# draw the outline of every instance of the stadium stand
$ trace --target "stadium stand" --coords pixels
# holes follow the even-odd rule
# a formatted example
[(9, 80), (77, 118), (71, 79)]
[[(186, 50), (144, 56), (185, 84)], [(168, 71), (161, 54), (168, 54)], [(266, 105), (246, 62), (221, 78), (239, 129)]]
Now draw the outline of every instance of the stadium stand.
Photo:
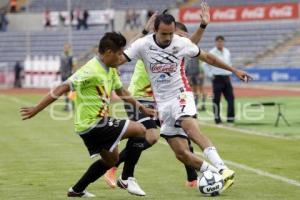
[[(62, 53), (64, 43), (68, 41), (68, 35), (66, 31), (60, 31), (43, 31), (33, 32), (28, 35), (24, 32), (12, 32), (0, 33), (0, 55), (1, 53), (0, 62), (8, 63), (11, 67), (17, 60), (24, 60), (29, 50), (31, 55), (50, 55), (54, 56), (59, 55)], [(105, 32), (103, 28), (99, 27), (93, 27), (86, 31), (74, 31), (72, 39), (73, 43), (73, 52), (76, 57), (83, 53), (89, 50), (92, 46), (96, 44), (103, 33)]]
[[(299, 0), (253, 0), (249, 1), (241, 0), (229, 0), (225, 1), (221, 0), (210, 0), (206, 2), (208, 2), (210, 6), (232, 6), (245, 5), (262, 4), (279, 3), (288, 3), (299, 2)], [(191, 4), (194, 6), (199, 6), (201, 3), (201, 1), (195, 1)]]
[[(93, 10), (102, 10), (111, 7), (115, 9), (143, 9), (145, 8), (150, 9), (154, 9), (158, 10), (173, 7), (177, 4), (178, 0), (141, 0), (137, 1), (133, 0), (121, 0), (123, 1), (117, 0), (72, 0), (72, 7), (81, 6), (86, 9)], [(62, 11), (67, 10), (67, 5), (66, 1), (58, 0), (50, 0), (52, 1), (44, 0), (32, 0), (29, 6), (29, 10), (35, 12), (41, 12), (45, 10), (45, 8), (52, 10), (58, 11)]]
[[(296, 31), (298, 26), (300, 28), (300, 22), (291, 21), (279, 22), (267, 22), (256, 23), (255, 25), (247, 23), (229, 24), (225, 26), (221, 24), (210, 24), (207, 29), (201, 42), (200, 47), (206, 50), (211, 49), (214, 45), (214, 38), (219, 34), (224, 35), (227, 41), (227, 47), (231, 50), (234, 64), (241, 64), (249, 58), (254, 57), (259, 53), (270, 47), (274, 43), (281, 40)], [(25, 58), (26, 49), (31, 51), (31, 54), (37, 54), (56, 55), (60, 53), (63, 43), (67, 41), (67, 33), (62, 31), (40, 31), (38, 32), (33, 32), (29, 35), (30, 40), (28, 43), (26, 33), (18, 32), (1, 33), (0, 42), (1, 43), (0, 50), (1, 55), (0, 62), (11, 62), (17, 59)], [(87, 31), (73, 31), (74, 54), (78, 55), (89, 49), (93, 45), (97, 42), (104, 30), (102, 27), (93, 27)], [(190, 32), (195, 31), (196, 26), (189, 26)]]
[[(226, 46), (231, 50), (234, 66), (244, 66), (251, 63), (251, 66), (280, 67), (284, 66), (291, 67), (300, 67), (300, 57), (298, 56), (300, 52), (299, 42), (296, 38), (294, 43), (285, 43), (285, 41), (296, 33), (300, 26), (300, 20), (286, 20), (282, 21), (249, 22), (229, 23), (211, 23), (207, 28), (199, 47), (205, 50), (209, 50), (214, 47), (214, 40), (217, 35), (224, 35), (227, 43)], [(13, 66), (17, 60), (23, 61), (29, 51), (31, 56), (40, 55), (46, 55), (56, 56), (61, 55), (63, 44), (68, 41), (68, 35), (66, 30), (54, 30), (35, 31), (28, 34), (25, 32), (18, 32), (12, 31), (4, 33), (0, 33), (0, 63), (8, 63), (9, 66)], [(179, 0), (154, 0), (152, 1), (144, 0), (139, 1), (127, 0), (122, 1), (114, 0), (78, 0), (72, 0), (73, 8), (80, 5), (86, 9), (100, 9), (107, 8), (108, 5), (116, 9), (121, 9), (134, 8), (160, 9), (176, 5)], [(103, 33), (105, 32), (104, 27), (99, 26), (95, 26), (86, 31), (73, 31), (73, 54), (77, 57), (89, 51), (96, 44)], [(45, 0), (31, 0), (29, 6), (29, 11), (38, 12), (42, 12), (47, 8), (54, 11), (59, 11), (67, 9), (66, 1), (56, 0), (49, 1)], [(299, 1), (274, 0), (268, 1), (259, 0), (247, 1), (225, 1), (209, 0), (210, 6), (235, 5), (240, 5), (262, 3), (295, 2)], [(125, 72), (128, 76), (124, 82), (129, 81), (133, 68), (130, 63), (122, 67), (121, 71)], [(194, 31), (198, 26), (197, 24), (188, 26), (190, 33)], [(195, 3), (201, 1), (190, 1)]]
[[(226, 24), (226, 26), (221, 24), (210, 24), (207, 29), (200, 44), (200, 47), (206, 50), (209, 50), (214, 47), (214, 40), (217, 35), (221, 35), (225, 36), (227, 46), (230, 50), (232, 54), (233, 62), (236, 65), (240, 65), (248, 61), (248, 59), (254, 58), (259, 53), (264, 51), (269, 48), (271, 48), (273, 44), (284, 39), (286, 37), (295, 32), (300, 26), (300, 22), (290, 21), (285, 21), (281, 22), (271, 22), (249, 23), (240, 23)], [(198, 26), (189, 26), (190, 32), (193, 32)]]
[(271, 68), (278, 67), (283, 67), (281, 66), (288, 67), (300, 67), (300, 56), (299, 58), (300, 52), (300, 37), (296, 36), (289, 41), (277, 48), (272, 52), (258, 60), (258, 62), (253, 63), (249, 66), (256, 66), (273, 67)]

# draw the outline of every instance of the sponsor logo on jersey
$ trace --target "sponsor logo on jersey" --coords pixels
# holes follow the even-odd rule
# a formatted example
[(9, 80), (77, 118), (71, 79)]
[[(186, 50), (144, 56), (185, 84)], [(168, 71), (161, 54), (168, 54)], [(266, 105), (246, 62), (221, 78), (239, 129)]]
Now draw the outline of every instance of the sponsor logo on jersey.
[(151, 64), (150, 68), (153, 73), (172, 73), (176, 72), (177, 68), (177, 63), (153, 63), (155, 64)]
[(174, 46), (172, 49), (172, 54), (177, 54), (179, 51), (179, 47)]
[(171, 82), (169, 81), (171, 80), (167, 79), (167, 75), (165, 74), (161, 74), (157, 80), (155, 81), (158, 83), (164, 84), (169, 83)]
[(149, 46), (149, 50), (159, 51), (158, 50), (158, 49), (151, 45)]

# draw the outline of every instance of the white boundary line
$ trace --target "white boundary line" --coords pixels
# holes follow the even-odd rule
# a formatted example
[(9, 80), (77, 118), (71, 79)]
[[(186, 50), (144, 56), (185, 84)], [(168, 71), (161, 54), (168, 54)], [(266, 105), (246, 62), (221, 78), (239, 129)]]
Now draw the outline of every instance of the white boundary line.
[(243, 88), (260, 89), (276, 91), (283, 91), (296, 92), (300, 92), (300, 89), (295, 87), (288, 87), (276, 85), (273, 86), (269, 85), (250, 85), (252, 86), (248, 85), (235, 85), (235, 87), (244, 89)]
[[(290, 185), (294, 185), (295, 186), (300, 187), (300, 182), (297, 181), (292, 179), (286, 178), (288, 177), (281, 176), (264, 171), (256, 168), (253, 168), (244, 164), (238, 163), (228, 160), (224, 160), (225, 163), (232, 166), (243, 170), (246, 171), (254, 173), (260, 176), (263, 176), (276, 180), (286, 183)], [(157, 141), (161, 144), (168, 146), (169, 146), (166, 142), (158, 140), (160, 141)], [(196, 154), (202, 156), (203, 156), (203, 154), (197, 151), (195, 151)]]
[(210, 123), (204, 122), (199, 122), (200, 125), (202, 125), (216, 128), (229, 130), (242, 133), (245, 134), (261, 136), (266, 137), (278, 139), (291, 140), (295, 140), (300, 139), (300, 136), (292, 136), (288, 137), (284, 136), (276, 135), (269, 133), (263, 132), (259, 132), (256, 130), (250, 130), (234, 127), (232, 127), (224, 125), (218, 125)]

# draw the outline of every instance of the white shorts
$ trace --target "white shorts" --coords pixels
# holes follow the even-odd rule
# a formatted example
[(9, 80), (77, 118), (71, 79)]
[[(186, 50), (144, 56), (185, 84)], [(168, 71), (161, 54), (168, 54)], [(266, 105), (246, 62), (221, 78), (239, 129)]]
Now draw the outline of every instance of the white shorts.
[(161, 122), (161, 127), (160, 132), (161, 136), (166, 138), (171, 137), (175, 137), (179, 136), (184, 137), (188, 137), (182, 128), (180, 128), (180, 124), (178, 120), (182, 117), (195, 117), (197, 113), (196, 104), (195, 106), (194, 96), (192, 92), (182, 92), (184, 93), (179, 93), (176, 97), (168, 101), (164, 102), (159, 102), (157, 106), (158, 106), (159, 118)]

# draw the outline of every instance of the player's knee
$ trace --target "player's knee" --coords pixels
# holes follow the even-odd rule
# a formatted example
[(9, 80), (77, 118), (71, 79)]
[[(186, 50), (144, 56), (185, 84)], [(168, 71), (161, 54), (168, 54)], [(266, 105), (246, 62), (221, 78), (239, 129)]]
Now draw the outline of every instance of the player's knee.
[(157, 143), (158, 139), (159, 139), (159, 135), (156, 129), (148, 129), (146, 133), (146, 138), (149, 144), (152, 145), (156, 143)]
[(176, 153), (176, 158), (182, 162), (185, 163), (188, 161), (189, 153), (189, 151), (187, 150), (181, 150), (177, 152)]
[(133, 122), (131, 121), (129, 126), (126, 132), (122, 138), (125, 139), (123, 138), (139, 137), (145, 137), (146, 132), (146, 128), (140, 123), (136, 122)]
[(115, 155), (111, 157), (106, 159), (107, 160), (104, 160), (106, 165), (108, 165), (106, 166), (110, 168), (116, 166), (117, 162), (118, 164), (119, 159), (119, 155)]
[(138, 136), (140, 136), (144, 137), (146, 134), (146, 129), (142, 124), (138, 124), (137, 127)]

